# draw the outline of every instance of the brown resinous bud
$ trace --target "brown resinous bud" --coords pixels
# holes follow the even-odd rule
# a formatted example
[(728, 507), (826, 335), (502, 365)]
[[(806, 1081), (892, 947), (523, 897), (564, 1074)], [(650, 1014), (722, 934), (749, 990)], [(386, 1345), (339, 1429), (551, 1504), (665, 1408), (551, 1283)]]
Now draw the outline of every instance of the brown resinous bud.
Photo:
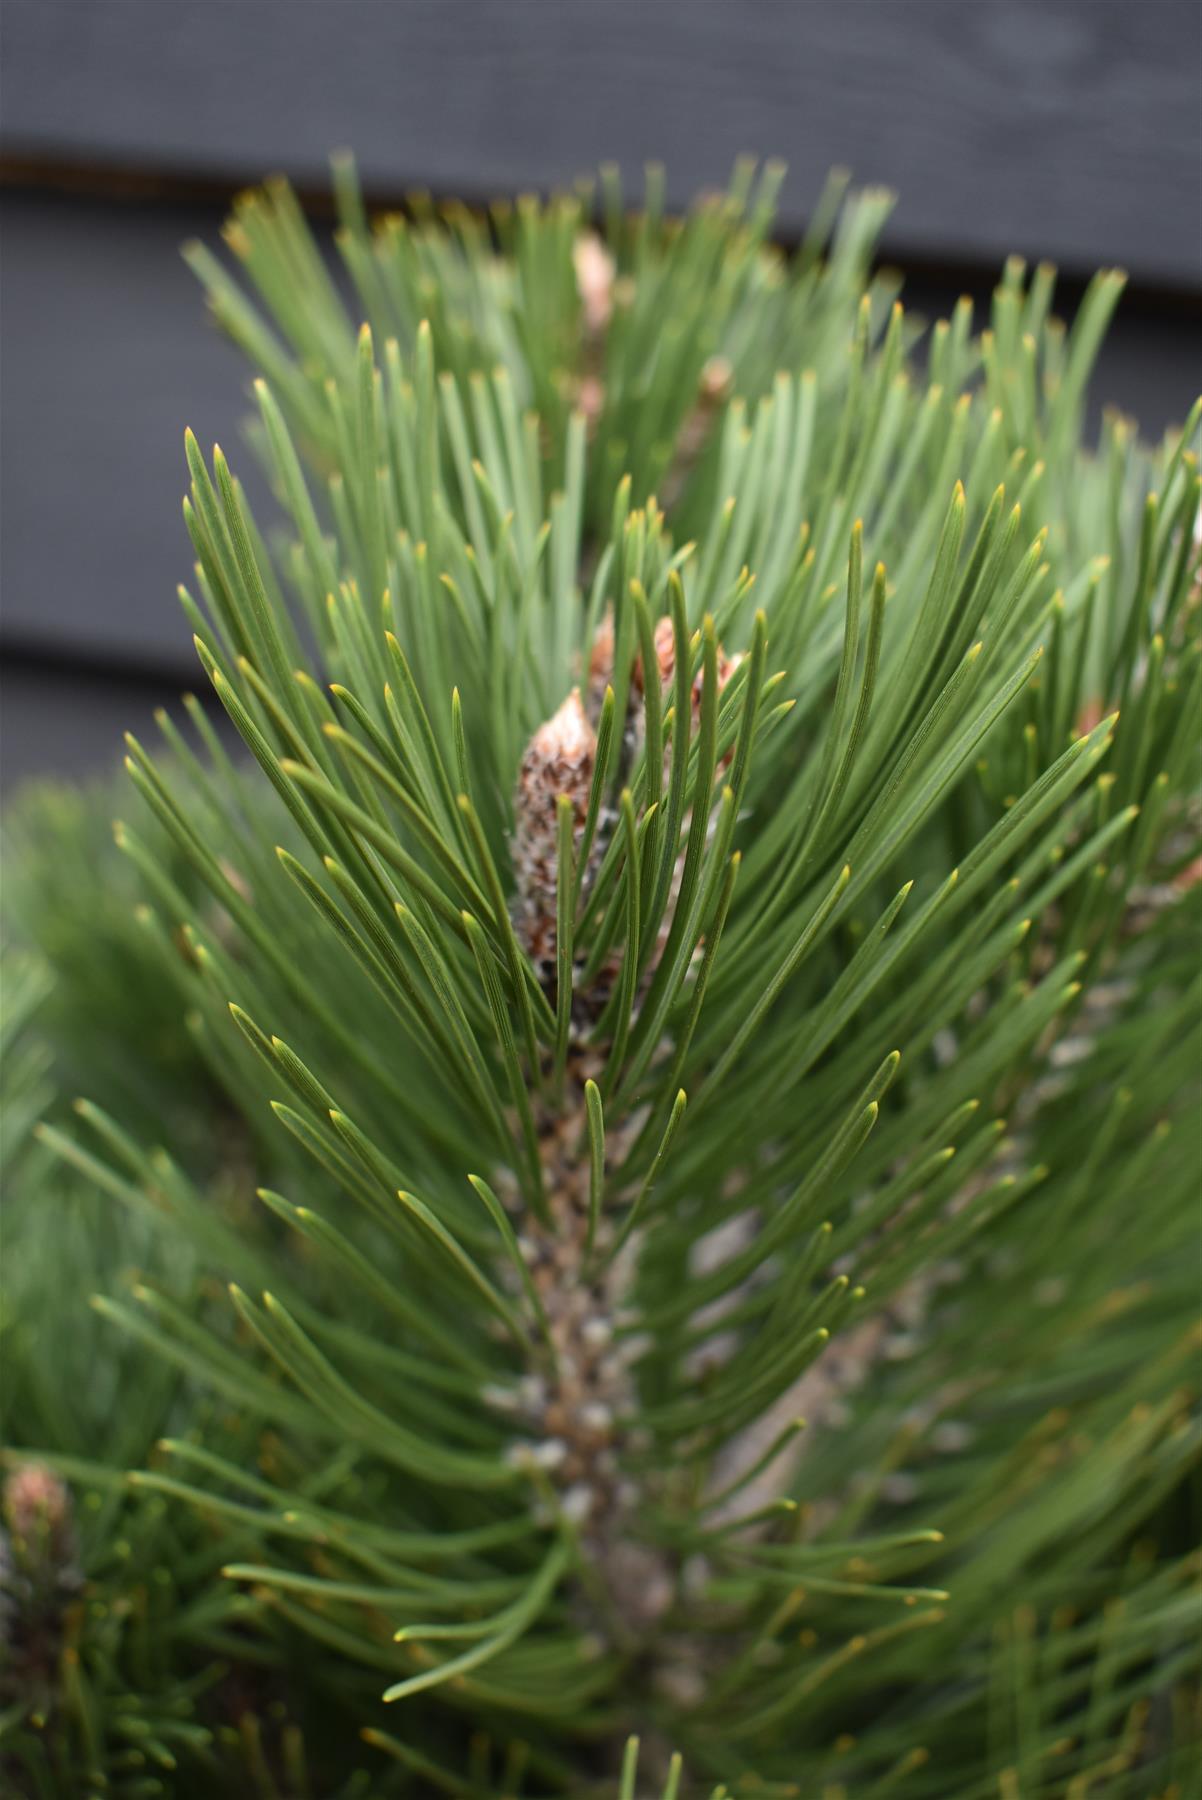
[(59, 1619), (64, 1605), (83, 1583), (78, 1565), (71, 1499), (66, 1485), (44, 1465), (30, 1461), (17, 1467), (5, 1478), (0, 1498), (0, 1642), (24, 1667), (31, 1659), (34, 1669), (53, 1664)]
[(615, 266), (613, 258), (597, 234), (590, 231), (577, 236), (573, 248), (573, 263), (586, 339), (595, 341), (603, 335), (609, 324), (613, 309)]
[(3, 1489), (2, 1511), (15, 1562), (26, 1570), (70, 1563), (74, 1555), (74, 1537), (70, 1494), (62, 1480), (42, 1464), (30, 1462), (21, 1465), (6, 1478)]
[(553, 716), (536, 730), (521, 758), (515, 800), (515, 824), (512, 848), (517, 897), (515, 925), (519, 938), (544, 980), (551, 977), (555, 966), (558, 860), (558, 800), (564, 794), (571, 803), (574, 843), (579, 844), (586, 818), (596, 756), (597, 737), (582, 704), (579, 689), (574, 688)]
[(611, 255), (596, 233), (586, 232), (578, 236), (573, 247), (573, 264), (580, 303), (583, 367), (572, 397), (573, 403), (584, 416), (588, 436), (594, 434), (605, 404), (605, 390), (602, 372), (605, 339), (613, 312), (615, 297), (615, 264)]
[[(666, 700), (670, 697), (675, 669), (675, 638), (671, 619), (665, 615), (655, 624), (654, 643), (662, 692)], [(717, 648), (717, 689), (720, 696), (745, 658), (742, 652), (729, 656), (720, 644)], [(703, 671), (699, 669), (694, 677), (690, 691), (691, 713), (691, 730), (695, 735), (700, 725), (703, 684)], [(639, 657), (633, 673), (633, 685), (640, 695), (644, 692), (642, 661)], [(733, 749), (729, 749), (721, 760), (720, 768), (726, 768), (733, 759)], [(665, 773), (670, 765), (671, 753), (669, 749), (665, 753)]]

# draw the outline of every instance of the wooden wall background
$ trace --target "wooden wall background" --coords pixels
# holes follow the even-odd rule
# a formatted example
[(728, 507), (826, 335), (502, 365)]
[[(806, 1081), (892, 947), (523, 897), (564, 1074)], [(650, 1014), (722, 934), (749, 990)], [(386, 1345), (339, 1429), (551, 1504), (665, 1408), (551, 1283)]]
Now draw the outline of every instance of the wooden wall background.
[(0, 772), (7, 787), (34, 771), (95, 772), (115, 762), (120, 732), (196, 679), (191, 646), (172, 594), (190, 559), (180, 513), (183, 424), (230, 444), (245, 410), (243, 367), (205, 323), (199, 295), (176, 250), (186, 236), (214, 236), (232, 191), (274, 168), (320, 194), (329, 149), (353, 145), (371, 197), (391, 201), (415, 186), (476, 198), (564, 182), (608, 157), (635, 176), (648, 157), (665, 161), (674, 200), (723, 180), (740, 151), (782, 155), (791, 166), (780, 229), (796, 234), (832, 163), (899, 191), (885, 252), (907, 272), (907, 298), (924, 310), (943, 310), (965, 289), (983, 300), (1007, 251), (1058, 262), (1069, 307), (1095, 265), (1120, 263), (1132, 278), (1093, 396), (1133, 412), (1149, 432), (1183, 416), (1202, 381), (1202, 8), (1187, 0), (609, 0), (71, 0), (6, 0), (0, 18), (0, 109), (4, 183), (0, 254), (0, 641), (4, 652)]

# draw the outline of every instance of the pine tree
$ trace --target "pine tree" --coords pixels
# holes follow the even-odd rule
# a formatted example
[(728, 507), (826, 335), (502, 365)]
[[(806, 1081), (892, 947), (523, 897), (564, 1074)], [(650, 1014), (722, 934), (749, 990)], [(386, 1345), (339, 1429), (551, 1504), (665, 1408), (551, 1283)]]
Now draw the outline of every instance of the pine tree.
[[(830, 189), (791, 259), (770, 244), (777, 169), (737, 168), (730, 191), (670, 220), (655, 171), (636, 215), (616, 184), (477, 214), (415, 198), (407, 215), (369, 222), (349, 163), (336, 166), (341, 274), (332, 273), (285, 184), (242, 197), (225, 236), (242, 278), (201, 245), (188, 250), (217, 319), (256, 366), (254, 440), (283, 514), (269, 543), (224, 456), (186, 440), (194, 584), (180, 593), (205, 674), (249, 755), (235, 757), (195, 701), (156, 752), (128, 739), (132, 786), (97, 892), (94, 807), (44, 798), (18, 824), (8, 1091), (14, 1231), (29, 1250), (11, 1293), (3, 1758), (16, 1792), (515, 1795), (1182, 1796), (1196, 1776), (1197, 1189), (1200, 603), (1198, 412), (1154, 449), (1117, 415), (1083, 448), (1086, 385), (1122, 279), (1099, 275), (1068, 332), (1052, 314), (1053, 272), (1008, 264), (979, 338), (967, 302), (926, 334), (871, 263), (888, 200)], [(58, 1376), (32, 1316), (53, 1320)]]

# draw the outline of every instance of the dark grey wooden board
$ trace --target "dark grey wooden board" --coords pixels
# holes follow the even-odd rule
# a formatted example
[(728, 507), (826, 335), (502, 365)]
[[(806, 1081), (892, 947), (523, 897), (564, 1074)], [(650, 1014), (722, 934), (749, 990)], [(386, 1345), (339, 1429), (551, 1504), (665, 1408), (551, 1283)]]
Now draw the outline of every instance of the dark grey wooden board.
[[(151, 749), (161, 742), (154, 716), (158, 707), (166, 707), (179, 727), (190, 734), (192, 729), (179, 699), (183, 685), (177, 673), (162, 672), (135, 677), (106, 666), (61, 665), (52, 659), (6, 657), (0, 667), (0, 790), (8, 798), (33, 780), (64, 779), (121, 783), (124, 733), (130, 730)], [(210, 696), (205, 709), (235, 754), (243, 749), (215, 695)]]
[(2, 505), (0, 627), (7, 642), (40, 652), (60, 649), (79, 661), (97, 661), (125, 671), (192, 667), (190, 635), (175, 597), (176, 584), (190, 579), (192, 553), (180, 509), (187, 482), (182, 433), (189, 424), (206, 446), (219, 439), (267, 511), (251, 457), (236, 440), (248, 405), (246, 365), (208, 322), (200, 289), (179, 256), (179, 242), (193, 233), (216, 234), (221, 210), (125, 206), (10, 194), (3, 196), (0, 319), (3, 325), (3, 404), (0, 408), (0, 501)]
[(736, 153), (782, 154), (792, 165), (782, 224), (798, 227), (831, 163), (849, 164), (860, 181), (885, 182), (901, 195), (888, 243), (895, 253), (994, 262), (1011, 249), (1078, 271), (1120, 262), (1146, 281), (1197, 290), (1202, 282), (1202, 172), (1198, 153), (1202, 10), (1195, 0), (685, 0), (236, 0), (184, 5), (155, 0), (5, 0), (2, 110), (9, 153), (244, 181), (279, 165), (297, 179), (322, 182), (329, 149), (352, 144), (369, 185), (392, 194), (413, 183), (472, 196), (567, 181), (609, 156), (635, 172), (648, 157), (666, 161), (674, 200), (723, 180)]

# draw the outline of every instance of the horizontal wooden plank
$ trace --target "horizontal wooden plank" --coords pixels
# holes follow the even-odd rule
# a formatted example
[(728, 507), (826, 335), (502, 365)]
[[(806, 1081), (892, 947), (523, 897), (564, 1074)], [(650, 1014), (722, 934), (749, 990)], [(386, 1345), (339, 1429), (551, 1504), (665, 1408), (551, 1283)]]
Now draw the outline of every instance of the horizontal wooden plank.
[(0, 262), (0, 323), (3, 329), (4, 391), (0, 419), (0, 479), (3, 495), (3, 637), (28, 648), (70, 647), (73, 655), (133, 667), (192, 669), (190, 633), (175, 597), (176, 583), (190, 580), (192, 552), (180, 509), (187, 481), (182, 433), (191, 424), (202, 442), (222, 441), (266, 511), (265, 491), (251, 457), (236, 440), (248, 409), (246, 364), (207, 321), (198, 286), (179, 255), (180, 241), (197, 232), (212, 236), (221, 222), (219, 209), (110, 208), (99, 203), (5, 195), (3, 202), (4, 257)]
[[(199, 678), (188, 630), (175, 599), (176, 582), (188, 578), (192, 554), (179, 510), (186, 479), (181, 432), (191, 423), (203, 443), (224, 442), (266, 523), (274, 516), (250, 453), (238, 440), (248, 406), (243, 362), (207, 322), (199, 290), (177, 253), (187, 235), (216, 236), (221, 210), (8, 194), (4, 196), (4, 256), (0, 265), (0, 321), (3, 325), (4, 401), (0, 414), (4, 594), (0, 625), (7, 645), (109, 666), (118, 674), (145, 668), (189, 683)], [(1093, 396), (1120, 404), (1153, 433), (1185, 414), (1197, 388), (1202, 334), (1193, 315), (1151, 316), (1139, 310), (1138, 295), (1125, 303), (1099, 369)], [(957, 291), (928, 284), (905, 287), (906, 301), (933, 317), (947, 311)]]
[[(150, 748), (161, 742), (154, 717), (162, 706), (188, 735), (193, 730), (179, 701), (180, 683), (169, 674), (136, 678), (109, 670), (57, 664), (51, 660), (6, 657), (0, 668), (0, 790), (7, 799), (31, 781), (68, 779), (90, 781), (119, 780), (124, 752), (123, 733), (131, 731)], [(242, 746), (215, 696), (211, 696), (205, 710), (232, 752), (242, 753)]]
[(1190, 0), (990, 0), (604, 0), (507, 0), (209, 0), (205, 6), (167, 6), (159, 0), (5, 0), (3, 86), (9, 153), (112, 162), (243, 181), (276, 166), (307, 182), (322, 181), (329, 149), (352, 144), (371, 187), (394, 194), (415, 183), (471, 196), (568, 181), (608, 156), (637, 171), (648, 157), (666, 162), (673, 199), (722, 181), (740, 151), (784, 156), (792, 166), (782, 224), (799, 227), (829, 165), (848, 164), (860, 181), (886, 183), (901, 195), (888, 243), (896, 253), (995, 262), (1012, 249), (1078, 271), (1117, 261), (1148, 281), (1198, 290), (1202, 269), (1198, 81), (1202, 10)]

